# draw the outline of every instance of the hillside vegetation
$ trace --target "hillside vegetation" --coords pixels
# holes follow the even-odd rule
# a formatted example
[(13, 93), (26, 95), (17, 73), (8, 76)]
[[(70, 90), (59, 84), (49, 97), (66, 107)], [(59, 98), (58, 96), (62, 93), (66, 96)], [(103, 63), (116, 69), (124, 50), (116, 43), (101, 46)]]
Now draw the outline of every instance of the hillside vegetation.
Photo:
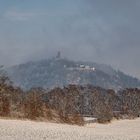
[(74, 85), (70, 85), (63, 88), (55, 88), (48, 91), (41, 88), (33, 88), (27, 91), (24, 91), (20, 88), (14, 87), (8, 78), (8, 77), (2, 75), (0, 78), (0, 116), (7, 117), (22, 118), (26, 118), (36, 120), (36, 119), (43, 120), (48, 120), (58, 122), (74, 124), (83, 125), (84, 123), (83, 117), (88, 115), (89, 116), (96, 117), (100, 123), (110, 122), (114, 117), (118, 119), (127, 118), (132, 118), (139, 117), (140, 113), (140, 90), (136, 88), (126, 89), (120, 91), (116, 93), (114, 90), (109, 90), (98, 87), (95, 87), (91, 85), (82, 86)]
[(52, 58), (52, 59), (37, 61), (39, 62), (31, 62), (11, 67), (7, 69), (8, 74), (10, 78), (15, 84), (16, 85), (21, 87), (24, 89), (29, 89), (33, 87), (52, 88), (57, 87), (61, 87), (69, 85), (69, 84), (82, 85), (90, 84), (95, 86), (99, 86), (106, 89), (110, 88), (116, 90), (118, 90), (126, 88), (135, 88), (140, 87), (140, 81), (137, 79), (127, 75), (120, 71), (115, 71), (112, 67), (102, 64), (93, 63), (87, 62), (78, 62), (72, 61), (65, 59), (59, 58)]

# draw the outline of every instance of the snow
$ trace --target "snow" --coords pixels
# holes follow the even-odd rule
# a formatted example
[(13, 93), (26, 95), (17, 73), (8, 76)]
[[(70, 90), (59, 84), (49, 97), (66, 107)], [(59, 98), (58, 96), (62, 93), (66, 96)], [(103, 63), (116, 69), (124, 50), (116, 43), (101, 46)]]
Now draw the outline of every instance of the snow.
[(19, 120), (6, 120), (0, 119), (0, 140), (140, 140), (140, 119), (132, 120), (128, 120), (114, 121), (110, 124), (96, 124), (98, 123), (90, 124), (86, 125), (82, 127), (63, 124), (59, 124), (44, 122), (23, 121)]

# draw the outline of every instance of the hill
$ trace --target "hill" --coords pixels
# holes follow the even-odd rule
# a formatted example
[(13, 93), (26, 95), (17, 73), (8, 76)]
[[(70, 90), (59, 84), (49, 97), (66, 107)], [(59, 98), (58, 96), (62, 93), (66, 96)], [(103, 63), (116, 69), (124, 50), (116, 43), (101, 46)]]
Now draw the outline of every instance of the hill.
[(104, 64), (100, 64), (89, 62), (77, 62), (66, 59), (62, 59), (58, 57), (46, 60), (42, 60), (35, 62), (30, 62), (11, 67), (7, 69), (8, 74), (11, 80), (17, 85), (25, 89), (29, 89), (33, 87), (53, 88), (58, 86), (60, 87), (65, 86), (71, 84), (81, 85), (85, 85), (90, 84), (95, 86), (99, 86), (103, 88), (111, 88), (117, 90), (124, 88), (131, 88), (140, 87), (140, 82), (138, 79), (125, 74), (123, 72), (114, 70), (112, 67)]

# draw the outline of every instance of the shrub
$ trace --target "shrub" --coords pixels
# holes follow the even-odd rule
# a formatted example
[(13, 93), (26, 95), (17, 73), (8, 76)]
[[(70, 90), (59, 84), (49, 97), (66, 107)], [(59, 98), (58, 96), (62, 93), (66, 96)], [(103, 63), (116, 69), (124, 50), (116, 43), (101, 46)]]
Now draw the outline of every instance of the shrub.
[(84, 121), (83, 117), (79, 114), (73, 114), (71, 118), (72, 125), (73, 124), (80, 125), (84, 125)]
[(44, 115), (43, 111), (44, 112), (43, 108), (44, 110), (43, 105), (42, 96), (34, 91), (33, 92), (31, 91), (26, 97), (23, 104), (24, 104), (24, 113), (25, 117), (32, 119), (36, 119), (38, 117), (43, 117)]
[(0, 100), (0, 114), (1, 116), (5, 116), (5, 117), (10, 115), (10, 98), (9, 100), (8, 96), (2, 96)]

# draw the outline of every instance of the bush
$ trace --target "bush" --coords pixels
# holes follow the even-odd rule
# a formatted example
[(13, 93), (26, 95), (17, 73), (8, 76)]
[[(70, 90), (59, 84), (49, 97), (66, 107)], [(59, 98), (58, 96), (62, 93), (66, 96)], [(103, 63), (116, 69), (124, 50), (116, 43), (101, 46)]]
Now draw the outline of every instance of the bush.
[(84, 125), (84, 121), (83, 117), (79, 114), (74, 114), (71, 118), (72, 125), (73, 124), (80, 125)]
[(99, 123), (107, 123), (111, 122), (112, 118), (113, 118), (111, 114), (106, 112), (107, 113), (104, 113), (101, 115), (100, 116), (97, 120)]
[(65, 113), (65, 115), (62, 110), (58, 112), (59, 116), (60, 122), (64, 123), (73, 124), (80, 125), (84, 125), (84, 121), (83, 117), (79, 114), (73, 113), (74, 114), (69, 114)]
[(24, 113), (25, 117), (32, 119), (36, 119), (38, 117), (42, 117), (44, 116), (44, 112), (43, 108), (44, 109), (43, 105), (42, 96), (39, 94), (33, 91), (34, 92), (30, 92), (26, 97), (23, 104), (24, 104)]
[(99, 105), (101, 106), (98, 108), (97, 115), (97, 119), (98, 117), (97, 121), (100, 123), (107, 123), (111, 122), (111, 121), (113, 117), (113, 111), (110, 106), (102, 102), (103, 103)]
[(2, 96), (0, 100), (0, 114), (1, 116), (5, 116), (6, 117), (10, 115), (10, 98), (9, 100), (8, 96)]
[(45, 108), (46, 111), (44, 112), (46, 113), (45, 116), (48, 120), (52, 120), (53, 119), (53, 115), (52, 110), (46, 103)]

